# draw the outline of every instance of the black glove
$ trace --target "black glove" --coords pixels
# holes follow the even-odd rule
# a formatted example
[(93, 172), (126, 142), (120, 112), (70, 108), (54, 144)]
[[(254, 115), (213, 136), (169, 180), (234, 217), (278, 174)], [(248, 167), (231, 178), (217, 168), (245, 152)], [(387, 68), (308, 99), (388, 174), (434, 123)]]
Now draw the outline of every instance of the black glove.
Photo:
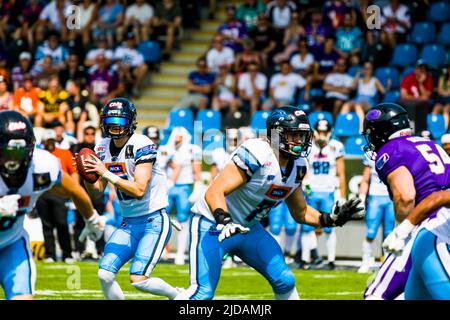
[(364, 218), (365, 214), (365, 209), (364, 204), (361, 199), (357, 198), (353, 198), (349, 200), (342, 204), (336, 202), (332, 210), (332, 214), (321, 213), (320, 220), (322, 227), (331, 227), (342, 226), (346, 223), (351, 220), (360, 220)]

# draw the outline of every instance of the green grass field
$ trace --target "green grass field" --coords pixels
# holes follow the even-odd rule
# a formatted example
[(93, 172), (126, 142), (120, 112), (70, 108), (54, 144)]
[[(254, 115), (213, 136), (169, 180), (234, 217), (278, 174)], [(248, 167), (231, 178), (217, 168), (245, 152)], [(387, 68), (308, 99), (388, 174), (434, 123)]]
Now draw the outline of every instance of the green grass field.
[[(37, 266), (36, 299), (66, 299), (87, 300), (104, 299), (97, 277), (98, 264), (94, 262), (84, 262), (73, 264), (53, 263), (49, 265), (38, 261)], [(374, 274), (359, 274), (354, 271), (321, 271), (293, 270), (296, 277), (297, 288), (302, 299), (339, 300), (357, 300), (362, 299), (362, 294), (368, 282)], [(223, 269), (218, 287), (216, 291), (215, 299), (225, 300), (223, 299), (238, 300), (244, 299), (265, 300), (273, 300), (273, 294), (270, 286), (266, 280), (253, 269), (246, 267), (238, 267), (229, 269)], [(159, 264), (154, 271), (153, 275), (162, 278), (176, 287), (189, 287), (189, 267), (169, 264)], [(118, 275), (118, 280), (127, 299), (162, 299), (160, 298), (137, 290), (130, 285), (128, 275), (129, 265), (125, 265)], [(3, 291), (0, 291), (0, 299), (4, 299)]]

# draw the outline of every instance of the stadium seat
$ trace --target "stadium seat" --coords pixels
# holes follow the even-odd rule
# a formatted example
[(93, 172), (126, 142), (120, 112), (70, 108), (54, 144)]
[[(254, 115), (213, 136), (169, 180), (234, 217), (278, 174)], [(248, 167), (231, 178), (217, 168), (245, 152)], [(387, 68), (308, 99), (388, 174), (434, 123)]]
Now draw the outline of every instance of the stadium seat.
[[(324, 93), (322, 89), (318, 88), (314, 88), (310, 89), (310, 100), (314, 100), (313, 99), (318, 96), (323, 96)], [(303, 90), (302, 89), (299, 95), (297, 103), (300, 105), (301, 104), (308, 103), (311, 101), (305, 101), (304, 99), (304, 95), (305, 91)]]
[(212, 152), (215, 148), (225, 147), (225, 141), (224, 134), (221, 132), (218, 131), (214, 132), (210, 132), (203, 135), (203, 141), (202, 146), (203, 150), (208, 150), (206, 151)]
[(324, 119), (328, 120), (331, 125), (333, 122), (332, 115), (330, 112), (326, 111), (321, 111), (319, 112), (311, 112), (308, 116), (310, 124), (310, 125), (313, 129), (314, 127), (318, 121)]
[(428, 12), (428, 19), (426, 20), (437, 22), (441, 22), (450, 21), (450, 5), (449, 3), (445, 1), (440, 1), (442, 2), (437, 2), (432, 4)]
[(401, 79), (403, 79), (409, 74), (413, 72), (414, 72), (415, 68), (415, 66), (409, 66), (405, 68), (402, 72)]
[(398, 89), (400, 85), (399, 73), (397, 69), (392, 67), (381, 67), (377, 69), (376, 70), (374, 76), (382, 83), (385, 88), (387, 88), (387, 84), (389, 79), (391, 80), (391, 85), (390, 90), (394, 89)]
[(167, 128), (163, 128), (161, 131), (160, 145), (166, 145), (169, 139), (171, 132), (171, 130)]
[(201, 121), (201, 132), (205, 132), (207, 130), (211, 129), (215, 129), (220, 130), (221, 126), (221, 114), (219, 111), (211, 110), (202, 110), (200, 111), (199, 111), (196, 117), (196, 121)]
[(359, 129), (360, 123), (359, 118), (355, 112), (350, 112), (348, 113), (342, 114), (338, 114), (336, 118), (336, 123), (334, 131), (334, 134), (338, 137), (348, 137), (355, 136), (359, 134)]
[(400, 44), (395, 47), (393, 55), (391, 60), (390, 65), (404, 67), (415, 64), (418, 55), (416, 45), (414, 44), (408, 43), (404, 43), (406, 44)]
[(191, 109), (185, 108), (181, 108), (173, 110), (169, 113), (169, 127), (167, 127), (171, 130), (175, 127), (180, 126), (186, 128), (192, 135), (193, 129), (193, 113)]
[(251, 120), (250, 127), (255, 130), (261, 130), (266, 129), (266, 121), (269, 115), (270, 115), (270, 111), (266, 111), (260, 110), (262, 111), (256, 111), (253, 115)]
[(356, 66), (352, 66), (348, 69), (347, 74), (353, 77), (355, 76), (358, 71), (362, 71), (363, 67), (358, 65)]
[(414, 43), (418, 44), (422, 44), (434, 42), (435, 41), (436, 33), (436, 28), (433, 22), (418, 22), (416, 23), (415, 23), (411, 32), (409, 40)]
[(446, 133), (445, 121), (443, 115), (441, 114), (429, 114), (427, 117), (427, 128), (431, 133), (434, 139), (440, 139), (441, 136)]
[(358, 136), (354, 136), (349, 138), (346, 140), (344, 145), (346, 156), (362, 158), (364, 154), (363, 147), (365, 145), (365, 141), (363, 136), (359, 135)]
[(144, 57), (145, 62), (148, 63), (154, 63), (159, 62), (159, 61), (161, 57), (161, 51), (159, 42), (155, 41), (141, 41), (138, 46), (138, 50)]
[(424, 47), (421, 53), (421, 58), (428, 64), (430, 68), (439, 68), (443, 67), (446, 63), (446, 54), (445, 47), (440, 44), (431, 44), (424, 46)]
[(450, 23), (444, 23), (441, 28), (440, 32), (437, 39), (439, 43), (448, 47), (449, 45), (450, 47)]
[(387, 102), (393, 103), (397, 102), (400, 98), (400, 91), (396, 90), (394, 91), (389, 91), (384, 95), (383, 102), (385, 103), (389, 103)]

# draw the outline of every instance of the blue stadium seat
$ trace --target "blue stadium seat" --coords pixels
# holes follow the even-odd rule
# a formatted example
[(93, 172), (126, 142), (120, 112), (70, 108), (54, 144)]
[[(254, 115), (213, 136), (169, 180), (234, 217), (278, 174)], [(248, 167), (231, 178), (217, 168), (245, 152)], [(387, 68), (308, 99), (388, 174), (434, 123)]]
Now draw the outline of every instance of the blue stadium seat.
[(438, 42), (446, 46), (450, 46), (450, 22), (446, 23), (444, 23), (441, 28), (440, 32), (438, 36)]
[(161, 136), (160, 145), (164, 145), (167, 144), (168, 141), (171, 133), (171, 129), (167, 128), (163, 128), (161, 131)]
[(390, 65), (404, 67), (415, 64), (417, 57), (418, 53), (417, 52), (417, 48), (415, 44), (407, 43), (403, 43), (405, 44), (400, 44), (395, 47), (393, 55), (391, 60)]
[(310, 125), (313, 129), (314, 127), (318, 121), (324, 119), (328, 120), (331, 125), (333, 122), (332, 115), (330, 112), (326, 111), (320, 111), (318, 112), (311, 112), (308, 116), (310, 124)]
[(400, 85), (399, 73), (397, 69), (392, 67), (381, 67), (376, 69), (374, 76), (382, 83), (385, 88), (387, 88), (387, 84), (389, 79), (391, 80), (391, 85), (390, 90), (394, 89), (398, 89)]
[(423, 47), (421, 54), (421, 58), (432, 68), (439, 68), (443, 67), (446, 63), (446, 53), (445, 48), (443, 45), (439, 44), (430, 44)]
[(431, 133), (432, 134), (434, 139), (440, 139), (441, 136), (446, 133), (445, 121), (443, 115), (441, 114), (429, 114), (427, 117), (427, 128)]
[(138, 46), (138, 50), (144, 57), (145, 62), (148, 63), (154, 63), (159, 62), (159, 61), (161, 57), (161, 50), (159, 42), (155, 41), (141, 41)]
[(220, 147), (224, 148), (225, 146), (225, 138), (223, 133), (222, 132), (216, 131), (217, 132), (212, 132), (204, 134), (203, 137), (202, 149), (211, 152), (215, 149)]
[(442, 2), (437, 2), (432, 4), (428, 12), (428, 19), (426, 20), (437, 22), (442, 22), (449, 21), (450, 19), (450, 4), (446, 1), (440, 1)]
[(338, 137), (348, 137), (355, 136), (359, 134), (359, 129), (360, 123), (359, 118), (355, 112), (350, 112), (348, 113), (342, 114), (338, 114), (336, 118), (336, 123), (334, 131), (334, 134)]
[(169, 127), (168, 127), (170, 130), (175, 127), (180, 126), (186, 128), (192, 135), (193, 131), (193, 122), (194, 122), (192, 110), (187, 108), (178, 108), (180, 109), (175, 109), (170, 112), (169, 115)]
[(196, 121), (201, 121), (202, 126), (201, 127), (201, 132), (205, 132), (207, 130), (211, 129), (215, 129), (220, 130), (221, 126), (221, 114), (219, 111), (211, 110), (202, 110), (200, 111), (199, 111), (196, 117)]
[(400, 91), (396, 90), (394, 91), (389, 91), (384, 95), (383, 102), (386, 103), (390, 102), (393, 103), (397, 102), (400, 98)]
[(354, 136), (349, 138), (346, 140), (344, 145), (346, 156), (358, 157), (362, 158), (364, 154), (363, 147), (365, 145), (365, 141), (363, 136), (359, 135), (358, 136)]
[(255, 130), (259, 130), (266, 129), (266, 121), (271, 112), (269, 111), (259, 110), (261, 111), (256, 111), (253, 115), (251, 120), (250, 127)]
[(358, 65), (356, 66), (352, 66), (348, 69), (347, 74), (353, 77), (355, 76), (358, 71), (362, 71), (363, 67), (363, 66)]
[(414, 72), (415, 68), (415, 66), (409, 66), (405, 68), (402, 72), (401, 79), (404, 79), (406, 76), (407, 75), (413, 72)]
[(421, 44), (430, 43), (435, 41), (436, 33), (436, 28), (433, 22), (418, 22), (414, 24), (413, 28), (409, 37), (410, 41), (417, 44)]
[[(324, 93), (322, 89), (318, 88), (313, 88), (311, 89), (310, 90), (310, 100), (313, 99), (318, 96), (322, 96)], [(301, 105), (300, 104), (308, 103), (311, 101), (305, 101), (304, 99), (304, 95), (305, 91), (306, 90), (302, 89), (299, 95), (297, 103), (297, 104)]]

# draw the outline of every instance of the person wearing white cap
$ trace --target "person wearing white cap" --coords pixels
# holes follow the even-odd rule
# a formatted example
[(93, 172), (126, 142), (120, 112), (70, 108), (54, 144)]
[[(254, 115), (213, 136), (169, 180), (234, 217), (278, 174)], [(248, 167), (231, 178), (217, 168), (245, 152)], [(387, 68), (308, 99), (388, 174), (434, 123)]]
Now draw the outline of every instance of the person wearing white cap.
[(446, 153), (450, 155), (450, 133), (445, 133), (441, 138), (441, 143), (443, 148), (446, 152)]
[(32, 57), (30, 53), (26, 51), (20, 53), (19, 58), (19, 64), (14, 67), (13, 68), (11, 74), (11, 78), (13, 85), (14, 90), (16, 90), (21, 87), (23, 86), (26, 74), (30, 73), (31, 69), (31, 65)]

